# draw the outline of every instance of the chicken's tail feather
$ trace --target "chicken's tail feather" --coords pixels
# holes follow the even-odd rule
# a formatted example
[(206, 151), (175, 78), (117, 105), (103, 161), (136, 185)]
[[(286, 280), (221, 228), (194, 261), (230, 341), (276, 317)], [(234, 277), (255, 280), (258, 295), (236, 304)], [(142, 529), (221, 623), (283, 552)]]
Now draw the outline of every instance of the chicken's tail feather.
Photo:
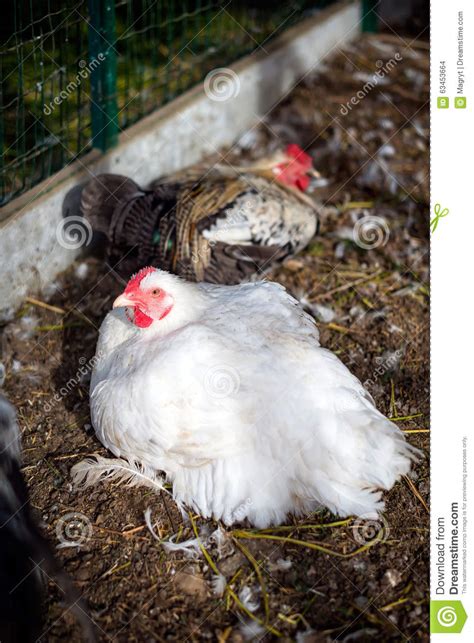
[(102, 232), (109, 237), (109, 232), (112, 219), (114, 212), (118, 206), (123, 204), (135, 196), (144, 194), (143, 190), (131, 179), (121, 175), (115, 174), (102, 174), (93, 178), (84, 186), (81, 196), (81, 210), (84, 217), (89, 221), (94, 231)]
[(340, 516), (378, 514), (385, 508), (380, 490), (389, 490), (404, 475), (408, 474), (412, 464), (421, 458), (422, 453), (407, 442), (404, 435), (397, 426), (373, 408), (369, 412), (341, 415), (339, 419), (339, 448), (336, 452), (336, 457), (328, 455), (335, 450), (324, 443), (329, 433), (320, 432), (321, 452), (328, 454), (315, 465), (311, 458), (311, 450), (303, 455), (307, 472), (302, 481), (305, 490), (298, 490), (303, 496), (311, 495), (311, 487), (316, 490), (316, 499)]

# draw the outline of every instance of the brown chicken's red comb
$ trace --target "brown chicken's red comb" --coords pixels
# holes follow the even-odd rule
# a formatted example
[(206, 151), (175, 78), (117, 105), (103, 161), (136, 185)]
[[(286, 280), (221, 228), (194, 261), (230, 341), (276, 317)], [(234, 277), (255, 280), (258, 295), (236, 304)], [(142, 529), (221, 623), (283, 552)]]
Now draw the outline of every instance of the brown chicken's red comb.
[(297, 162), (303, 166), (308, 168), (308, 169), (312, 167), (313, 162), (311, 157), (305, 152), (303, 150), (299, 145), (295, 144), (289, 144), (286, 149), (286, 154), (297, 160)]

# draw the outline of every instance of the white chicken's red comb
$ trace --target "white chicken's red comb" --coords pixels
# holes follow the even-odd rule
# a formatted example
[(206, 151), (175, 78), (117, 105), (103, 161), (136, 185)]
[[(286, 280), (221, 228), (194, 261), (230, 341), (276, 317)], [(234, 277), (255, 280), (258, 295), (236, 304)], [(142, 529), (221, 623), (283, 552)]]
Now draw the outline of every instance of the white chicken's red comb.
[(128, 293), (138, 288), (140, 284), (144, 277), (145, 277), (152, 272), (156, 270), (154, 267), (144, 267), (131, 277), (125, 289), (124, 293)]

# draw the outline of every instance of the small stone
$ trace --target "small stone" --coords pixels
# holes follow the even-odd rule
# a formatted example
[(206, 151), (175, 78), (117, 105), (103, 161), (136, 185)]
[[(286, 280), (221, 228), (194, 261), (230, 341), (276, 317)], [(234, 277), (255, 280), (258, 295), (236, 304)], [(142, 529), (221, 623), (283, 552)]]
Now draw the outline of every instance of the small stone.
[(202, 577), (181, 571), (178, 571), (174, 577), (174, 581), (178, 590), (183, 592), (184, 594), (191, 595), (198, 601), (203, 601), (207, 599), (208, 595), (208, 586)]
[(384, 144), (379, 150), (379, 155), (382, 156), (387, 157), (391, 157), (395, 155), (396, 151), (394, 147), (390, 144)]
[(90, 567), (86, 566), (82, 566), (74, 575), (76, 580), (82, 582), (87, 581), (90, 579), (91, 575), (91, 571)]
[(300, 270), (304, 267), (304, 263), (302, 261), (295, 259), (289, 259), (284, 263), (284, 267), (291, 271), (291, 272), (295, 272)]
[(389, 129), (393, 129), (395, 126), (393, 121), (387, 118), (381, 118), (379, 122), (382, 128), (387, 130)]
[(353, 565), (354, 570), (360, 572), (361, 572), (365, 571), (367, 566), (365, 562), (361, 560), (354, 560)]
[(243, 556), (240, 552), (236, 552), (223, 560), (220, 564), (219, 568), (221, 573), (230, 579), (245, 560)]
[(356, 596), (355, 603), (359, 609), (364, 609), (366, 607), (369, 601), (367, 597), (361, 595), (357, 597)]

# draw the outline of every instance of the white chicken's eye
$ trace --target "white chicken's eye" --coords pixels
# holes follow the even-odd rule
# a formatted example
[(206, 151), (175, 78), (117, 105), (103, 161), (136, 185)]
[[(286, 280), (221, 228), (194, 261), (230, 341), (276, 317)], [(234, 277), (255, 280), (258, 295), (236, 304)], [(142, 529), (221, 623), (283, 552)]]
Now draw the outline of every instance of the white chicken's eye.
[(152, 292), (153, 295), (158, 295), (160, 292), (160, 290), (158, 289), (153, 289)]

